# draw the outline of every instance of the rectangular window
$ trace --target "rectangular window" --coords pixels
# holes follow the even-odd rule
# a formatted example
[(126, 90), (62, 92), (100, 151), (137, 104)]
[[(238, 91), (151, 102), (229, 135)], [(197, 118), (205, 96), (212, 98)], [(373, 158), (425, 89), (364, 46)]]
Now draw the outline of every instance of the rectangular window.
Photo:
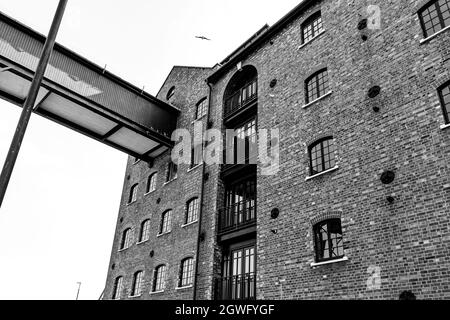
[(423, 31), (426, 38), (432, 35), (449, 26), (450, 26), (450, 0), (434, 0), (429, 3), (423, 8), (419, 12), (421, 22)]
[(450, 124), (450, 81), (449, 83), (445, 85), (439, 89), (439, 93), (443, 110), (444, 118), (446, 124)]

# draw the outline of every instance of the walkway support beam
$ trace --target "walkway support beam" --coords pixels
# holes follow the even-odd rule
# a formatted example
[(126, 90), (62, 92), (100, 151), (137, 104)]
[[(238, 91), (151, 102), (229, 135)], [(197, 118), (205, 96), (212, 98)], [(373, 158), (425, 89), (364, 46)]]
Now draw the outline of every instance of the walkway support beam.
[(64, 13), (68, 0), (60, 0), (46, 41), (44, 46), (42, 52), (28, 95), (25, 102), (10, 148), (8, 152), (0, 178), (0, 206), (1, 208), (6, 192), (20, 149), (39, 91), (50, 58), (52, 53), (58, 31), (61, 24)]

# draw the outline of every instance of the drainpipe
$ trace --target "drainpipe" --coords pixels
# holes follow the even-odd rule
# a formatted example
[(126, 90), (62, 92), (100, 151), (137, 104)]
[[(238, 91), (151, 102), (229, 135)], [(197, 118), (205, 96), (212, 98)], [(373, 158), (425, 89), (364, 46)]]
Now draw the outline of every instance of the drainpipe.
[[(203, 159), (202, 171), (201, 182), (200, 205), (199, 212), (198, 226), (197, 249), (196, 255), (195, 274), (193, 293), (193, 300), (197, 300), (197, 291), (199, 263), (199, 254), (200, 248), (202, 228), (203, 205), (204, 195), (204, 185), (205, 183), (204, 179), (206, 171), (206, 164)], [(208, 107), (206, 129), (208, 129), (208, 125), (210, 120), (211, 107), (212, 87), (211, 83), (206, 81), (209, 88)]]

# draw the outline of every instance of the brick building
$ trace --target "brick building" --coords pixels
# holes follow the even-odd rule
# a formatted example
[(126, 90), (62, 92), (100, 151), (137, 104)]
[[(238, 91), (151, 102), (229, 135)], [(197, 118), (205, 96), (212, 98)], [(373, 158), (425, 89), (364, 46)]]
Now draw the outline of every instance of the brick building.
[[(366, 1), (344, 0), (305, 0), (272, 26), (265, 26), (214, 68), (174, 67), (156, 97), (180, 109), (177, 127), (189, 129), (193, 134), (196, 121), (202, 122), (204, 128), (234, 129), (238, 136), (224, 144), (224, 150), (233, 149), (242, 140), (246, 148), (245, 162), (210, 165), (201, 163), (197, 147), (192, 154), (193, 163), (174, 165), (167, 151), (150, 162), (129, 157), (104, 299), (398, 299), (401, 293), (408, 292), (420, 299), (450, 298), (450, 30), (450, 0)], [(279, 146), (279, 170), (271, 175), (263, 174), (249, 151), (256, 141), (257, 130), (279, 128), (279, 138), (271, 141)]]

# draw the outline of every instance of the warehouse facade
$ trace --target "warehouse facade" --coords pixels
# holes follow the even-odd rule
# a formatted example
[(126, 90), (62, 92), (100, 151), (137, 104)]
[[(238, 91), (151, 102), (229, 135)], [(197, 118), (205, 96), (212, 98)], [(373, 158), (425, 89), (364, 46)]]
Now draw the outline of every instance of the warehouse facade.
[[(450, 0), (402, 1), (305, 0), (274, 25), (264, 27), (214, 68), (174, 67), (156, 97), (180, 109), (177, 128), (189, 130), (193, 138), (200, 122), (207, 142), (193, 145), (190, 164), (174, 163), (168, 151), (149, 162), (129, 157), (104, 297), (109, 299), (395, 299), (407, 295), (423, 299), (450, 298), (450, 115)], [(235, 136), (222, 142), (224, 152), (244, 146), (243, 160), (210, 165), (202, 161), (204, 151), (216, 141), (209, 129), (234, 130)], [(261, 131), (277, 129), (280, 136), (270, 138), (268, 147), (278, 146), (278, 168), (267, 174), (253, 153)]]

